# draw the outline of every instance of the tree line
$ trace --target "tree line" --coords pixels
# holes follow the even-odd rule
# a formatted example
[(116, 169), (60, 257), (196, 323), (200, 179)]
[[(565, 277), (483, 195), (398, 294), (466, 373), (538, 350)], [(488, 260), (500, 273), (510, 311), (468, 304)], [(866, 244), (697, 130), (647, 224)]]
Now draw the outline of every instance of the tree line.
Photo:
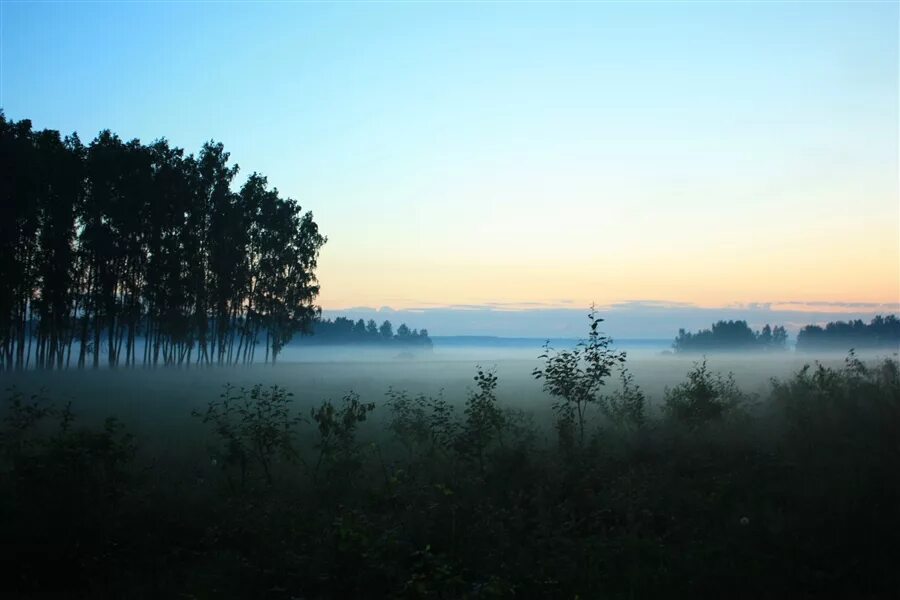
[(672, 348), (677, 352), (699, 352), (715, 350), (761, 350), (765, 351), (786, 349), (787, 333), (783, 326), (771, 326), (767, 324), (759, 331), (753, 331), (745, 320), (720, 320), (712, 325), (710, 329), (704, 329), (692, 334), (680, 328)]
[(0, 110), (0, 369), (136, 365), (230, 364), (254, 361), (259, 344), (264, 343), (266, 360), (275, 361), (282, 347), (297, 333), (306, 333), (320, 310), (314, 303), (320, 290), (315, 274), (319, 250), (325, 241), (312, 217), (293, 199), (282, 197), (261, 174), (253, 173), (239, 189), (232, 187), (238, 171), (221, 143), (207, 142), (195, 156), (160, 139), (146, 145), (135, 139), (126, 142), (107, 129), (85, 146), (76, 134), (63, 137), (57, 130), (33, 130), (30, 120), (11, 121)]
[(900, 349), (900, 319), (894, 315), (877, 315), (867, 324), (861, 320), (828, 322), (824, 327), (816, 325), (808, 325), (799, 331), (796, 346), (797, 350), (816, 350), (829, 349), (845, 351), (849, 348), (887, 348)]
[(395, 332), (392, 323), (386, 319), (380, 326), (372, 319), (366, 321), (361, 318), (355, 321), (345, 317), (337, 317), (333, 320), (329, 319), (317, 319), (312, 326), (313, 336), (303, 340), (309, 343), (340, 344), (349, 343), (376, 344), (383, 345), (387, 344), (396, 345), (431, 347), (433, 341), (429, 338), (427, 329), (411, 329), (403, 322)]

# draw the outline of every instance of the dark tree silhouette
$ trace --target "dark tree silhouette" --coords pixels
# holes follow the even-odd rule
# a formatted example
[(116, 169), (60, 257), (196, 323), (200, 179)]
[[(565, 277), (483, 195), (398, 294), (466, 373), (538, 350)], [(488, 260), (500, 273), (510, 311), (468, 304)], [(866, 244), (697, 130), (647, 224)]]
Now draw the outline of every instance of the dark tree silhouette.
[(329, 319), (316, 319), (312, 325), (312, 336), (304, 338), (296, 343), (313, 344), (364, 344), (385, 346), (398, 345), (431, 348), (433, 344), (426, 329), (412, 331), (404, 324), (397, 328), (397, 335), (393, 335), (393, 328), (390, 321), (385, 321), (379, 329), (374, 320), (365, 321), (360, 319), (355, 322), (345, 317), (337, 317), (333, 320)]
[(680, 329), (678, 335), (674, 341), (673, 346), (676, 352), (701, 352), (715, 350), (761, 350), (765, 351), (786, 349), (787, 333), (784, 327), (780, 326), (771, 327), (767, 323), (760, 332), (754, 332), (748, 325), (746, 321), (740, 320), (715, 322), (710, 329), (706, 329), (693, 333)]
[[(238, 169), (220, 143), (208, 142), (194, 158), (162, 139), (146, 146), (137, 140), (125, 142), (108, 130), (100, 133), (86, 148), (75, 134), (63, 139), (57, 131), (33, 131), (30, 121), (10, 122), (0, 110), (0, 368), (64, 368), (73, 362), (78, 366), (154, 364), (231, 363), (254, 361), (256, 347), (265, 335), (265, 359), (275, 361), (284, 344), (298, 333), (307, 333), (319, 310), (315, 303), (319, 289), (315, 274), (319, 249), (325, 242), (310, 212), (304, 213), (296, 202), (269, 188), (266, 179), (254, 172), (237, 193), (231, 188)], [(144, 342), (139, 358), (138, 339)]]
[(2, 206), (0, 214), (0, 290), (0, 331), (4, 367), (26, 367), (26, 343), (30, 342), (31, 310), (37, 282), (36, 269), (38, 246), (39, 217), (38, 200), (39, 163), (30, 121), (8, 122), (0, 112), (0, 190)]
[(851, 348), (886, 348), (896, 350), (900, 349), (900, 320), (894, 315), (876, 315), (868, 325), (861, 320), (829, 322), (823, 327), (816, 325), (808, 325), (799, 331), (797, 342), (797, 349), (802, 351), (811, 350), (837, 350), (844, 352)]
[(366, 325), (366, 332), (367, 336), (373, 337), (379, 335), (378, 326), (374, 320), (370, 319)]

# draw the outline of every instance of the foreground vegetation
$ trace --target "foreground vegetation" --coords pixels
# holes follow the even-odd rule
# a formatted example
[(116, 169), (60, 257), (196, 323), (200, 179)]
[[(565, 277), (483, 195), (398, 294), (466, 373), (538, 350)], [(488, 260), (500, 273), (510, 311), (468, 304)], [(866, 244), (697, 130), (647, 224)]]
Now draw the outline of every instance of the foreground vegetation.
[(7, 597), (254, 598), (381, 597), (777, 597), (893, 597), (900, 583), (896, 570), (900, 532), (900, 373), (894, 359), (866, 365), (851, 353), (843, 367), (812, 366), (771, 384), (767, 397), (745, 395), (729, 375), (713, 373), (702, 360), (652, 408), (625, 368), (624, 356), (612, 350), (592, 319), (591, 336), (575, 350), (547, 350), (536, 374), (553, 400), (553, 419), (547, 423), (497, 401), (498, 377), (489, 369), (478, 369), (463, 405), (445, 397), (390, 389), (384, 400), (349, 394), (300, 412), (289, 390), (278, 387), (227, 388), (191, 417), (197, 435), (208, 435), (208, 455), (161, 458), (112, 418), (101, 428), (80, 427), (73, 408), (11, 390), (2, 426), (0, 492)]

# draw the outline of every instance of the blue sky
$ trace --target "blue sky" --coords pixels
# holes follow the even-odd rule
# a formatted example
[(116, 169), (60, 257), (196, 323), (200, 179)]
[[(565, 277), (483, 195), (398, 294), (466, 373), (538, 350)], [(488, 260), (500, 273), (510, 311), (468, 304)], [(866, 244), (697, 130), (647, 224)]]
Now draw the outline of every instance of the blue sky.
[(91, 138), (102, 128), (147, 141), (163, 136), (192, 152), (210, 137), (223, 142), (245, 176), (256, 170), (312, 211), (329, 239), (321, 258), (322, 305), (334, 310), (360, 306), (390, 306), (398, 309), (493, 304), (557, 307), (650, 298), (711, 308), (779, 301), (896, 304), (900, 295), (900, 204), (898, 200), (898, 3), (429, 3), (3, 2), (0, 29), (0, 103), (8, 117)]

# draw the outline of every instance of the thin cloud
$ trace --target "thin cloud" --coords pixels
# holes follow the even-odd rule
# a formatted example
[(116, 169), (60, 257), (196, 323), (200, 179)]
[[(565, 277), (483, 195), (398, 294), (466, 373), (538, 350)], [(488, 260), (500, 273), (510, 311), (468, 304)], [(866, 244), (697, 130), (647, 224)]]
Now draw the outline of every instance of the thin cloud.
[(852, 302), (830, 301), (799, 301), (795, 300), (793, 301), (773, 302), (769, 304), (781, 306), (789, 305), (800, 306), (809, 306), (831, 308), (863, 309), (868, 310), (888, 310), (895, 311), (900, 310), (900, 302), (885, 303), (873, 302)]
[(660, 300), (627, 300), (625, 301), (606, 305), (606, 308), (617, 310), (648, 309), (669, 309), (692, 308), (698, 308), (697, 304), (683, 302)]

